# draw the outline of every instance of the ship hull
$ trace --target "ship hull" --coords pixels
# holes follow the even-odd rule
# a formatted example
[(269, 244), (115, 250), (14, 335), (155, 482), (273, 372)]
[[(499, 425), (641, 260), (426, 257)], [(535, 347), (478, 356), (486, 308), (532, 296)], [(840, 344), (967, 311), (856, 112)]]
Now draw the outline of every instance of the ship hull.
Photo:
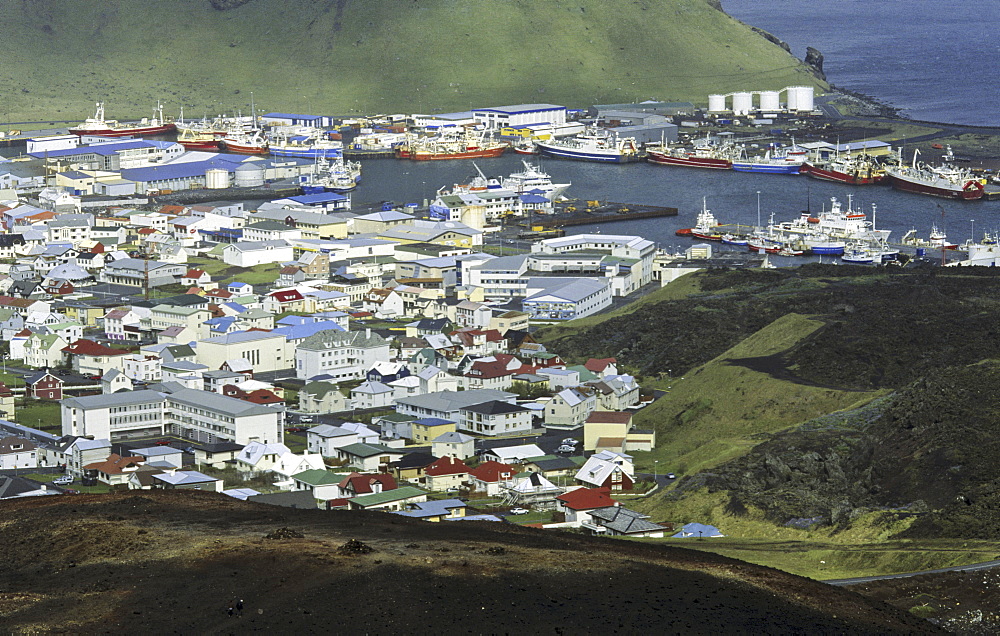
[(977, 200), (983, 198), (984, 190), (982, 183), (973, 180), (968, 181), (964, 187), (956, 186), (945, 187), (913, 180), (889, 173), (888, 178), (893, 188), (903, 191), (945, 198), (961, 200)]
[(219, 142), (216, 138), (212, 140), (200, 141), (178, 141), (179, 144), (183, 146), (187, 150), (212, 151), (219, 151)]
[(318, 158), (335, 159), (342, 156), (342, 149), (338, 148), (284, 148), (272, 146), (269, 149), (270, 154), (274, 156), (279, 156), (303, 158), (318, 159)]
[(885, 175), (872, 176), (848, 173), (834, 170), (826, 169), (810, 164), (806, 163), (801, 166), (800, 172), (816, 179), (852, 185), (866, 185), (879, 183), (885, 180)]
[(664, 165), (713, 169), (731, 169), (733, 165), (731, 160), (719, 158), (699, 157), (677, 157), (662, 153), (650, 151), (647, 158), (649, 162)]
[(156, 135), (167, 134), (177, 131), (174, 123), (155, 126), (136, 127), (120, 128), (103, 128), (87, 129), (73, 128), (69, 129), (69, 133), (81, 136), (119, 137), (136, 136), (151, 136)]
[(455, 152), (439, 153), (419, 151), (412, 151), (408, 149), (397, 149), (396, 154), (397, 158), (421, 161), (448, 160), (461, 159), (491, 158), (500, 157), (506, 150), (508, 146), (498, 146), (489, 148), (477, 149)]
[(220, 142), (220, 146), (225, 152), (241, 154), (260, 155), (267, 155), (269, 151), (267, 147), (251, 146), (242, 145), (237, 143), (222, 141), (224, 142)]
[(611, 163), (629, 163), (638, 161), (638, 157), (634, 155), (624, 155), (620, 153), (602, 153), (590, 151), (585, 151), (555, 146), (547, 146), (538, 144), (539, 154), (552, 157), (580, 161)]
[(740, 172), (771, 174), (798, 174), (800, 170), (800, 164), (793, 163), (788, 165), (780, 164), (764, 164), (744, 162), (732, 162), (732, 170)]

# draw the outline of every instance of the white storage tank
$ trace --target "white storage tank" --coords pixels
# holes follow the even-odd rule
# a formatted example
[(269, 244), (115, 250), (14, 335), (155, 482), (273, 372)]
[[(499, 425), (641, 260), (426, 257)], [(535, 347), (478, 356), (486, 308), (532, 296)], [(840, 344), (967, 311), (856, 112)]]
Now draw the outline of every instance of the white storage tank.
[(762, 91), (760, 94), (760, 111), (775, 111), (780, 109), (780, 100), (778, 91)]
[(228, 171), (223, 169), (214, 168), (206, 171), (206, 188), (211, 189), (221, 189), (228, 188), (230, 184), (229, 173)]
[(786, 108), (789, 111), (797, 111), (798, 95), (799, 94), (795, 91), (796, 87), (787, 87), (783, 90), (786, 94), (786, 101), (787, 99)]
[(797, 96), (795, 110), (802, 111), (812, 111), (814, 108), (814, 87), (810, 86), (799, 86), (788, 89), (790, 93), (794, 91)]
[(753, 98), (751, 92), (738, 92), (733, 94), (733, 112), (737, 115), (744, 115), (750, 112), (753, 106)]
[(708, 97), (709, 102), (708, 111), (714, 113), (726, 111), (726, 96), (721, 94), (713, 94)]
[(235, 185), (238, 187), (254, 187), (263, 185), (265, 174), (265, 167), (256, 161), (248, 161), (238, 166), (235, 170)]

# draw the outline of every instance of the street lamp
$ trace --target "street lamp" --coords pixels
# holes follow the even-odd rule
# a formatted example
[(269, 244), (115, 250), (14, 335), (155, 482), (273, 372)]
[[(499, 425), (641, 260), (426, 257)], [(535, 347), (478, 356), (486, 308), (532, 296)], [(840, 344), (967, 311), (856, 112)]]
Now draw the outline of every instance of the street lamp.
[(757, 202), (757, 229), (761, 228), (760, 203), (760, 196), (761, 192), (756, 190)]
[(654, 485), (657, 481), (658, 465), (658, 460), (654, 460)]

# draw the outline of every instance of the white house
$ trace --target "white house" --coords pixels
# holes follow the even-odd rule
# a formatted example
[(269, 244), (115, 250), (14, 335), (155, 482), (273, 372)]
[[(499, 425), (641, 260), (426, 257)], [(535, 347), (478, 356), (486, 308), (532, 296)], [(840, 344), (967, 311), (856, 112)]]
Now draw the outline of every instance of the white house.
[(266, 241), (240, 242), (227, 245), (223, 250), (223, 260), (226, 264), (242, 267), (252, 267), (258, 265), (290, 261), (294, 260), (294, 246), (284, 239)]
[(309, 379), (319, 376), (329, 376), (321, 379), (338, 381), (362, 378), (366, 371), (376, 363), (390, 360), (388, 341), (367, 328), (363, 331), (338, 332), (334, 331), (322, 331), (303, 340), (296, 349), (295, 356), (296, 378)]

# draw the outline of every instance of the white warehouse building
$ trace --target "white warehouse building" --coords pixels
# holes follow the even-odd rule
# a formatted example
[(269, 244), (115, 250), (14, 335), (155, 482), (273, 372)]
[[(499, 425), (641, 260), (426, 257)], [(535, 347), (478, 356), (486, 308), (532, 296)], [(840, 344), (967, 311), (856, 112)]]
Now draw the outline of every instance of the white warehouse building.
[(477, 124), (482, 125), (491, 130), (498, 130), (508, 127), (542, 123), (560, 126), (566, 123), (567, 107), (550, 104), (522, 104), (508, 106), (474, 109), (473, 116)]

